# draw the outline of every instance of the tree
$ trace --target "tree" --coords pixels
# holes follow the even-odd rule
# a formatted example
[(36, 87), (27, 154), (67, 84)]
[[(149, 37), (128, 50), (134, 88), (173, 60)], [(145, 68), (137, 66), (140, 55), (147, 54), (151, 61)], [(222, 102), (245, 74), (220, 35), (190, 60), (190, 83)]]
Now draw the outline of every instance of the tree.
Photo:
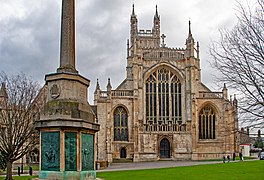
[(5, 170), (6, 168), (6, 162), (1, 153), (0, 154), (0, 170)]
[(258, 130), (258, 138), (257, 136), (256, 140), (254, 144), (254, 148), (259, 148), (264, 149), (264, 144), (261, 137), (261, 132), (262, 131)]
[(235, 90), (237, 92), (238, 106), (241, 116), (241, 123), (245, 123), (248, 126), (262, 128), (264, 127), (264, 0), (257, 0), (254, 12), (249, 6), (245, 7), (239, 3), (238, 6), (238, 24), (231, 30), (224, 29), (220, 31), (221, 37), (219, 41), (213, 41), (210, 46), (209, 52), (213, 58), (211, 66), (220, 72), (220, 76), (217, 77), (218, 82), (228, 84), (230, 88)]
[(261, 137), (257, 137), (257, 138), (253, 146), (255, 147), (253, 148), (259, 148), (263, 149), (264, 147), (264, 143), (262, 142), (262, 138)]
[(39, 87), (38, 83), (35, 82), (21, 73), (21, 74), (14, 76), (8, 76), (3, 71), (0, 75), (0, 82), (2, 82), (2, 86), (0, 92), (0, 151), (2, 158), (6, 161), (7, 165), (7, 172), (6, 179), (8, 180), (12, 179), (12, 166), (13, 162), (21, 158), (30, 152), (35, 146), (37, 142), (37, 138), (36, 133), (34, 126), (34, 121), (38, 116), (39, 111), (33, 102), (36, 97), (38, 93)]

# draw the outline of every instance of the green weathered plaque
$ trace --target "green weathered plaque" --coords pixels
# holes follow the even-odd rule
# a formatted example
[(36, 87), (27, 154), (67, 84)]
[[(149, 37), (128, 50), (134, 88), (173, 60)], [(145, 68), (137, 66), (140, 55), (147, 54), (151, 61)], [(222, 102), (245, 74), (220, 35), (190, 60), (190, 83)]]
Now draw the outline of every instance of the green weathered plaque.
[(58, 131), (54, 132), (41, 132), (41, 170), (48, 171), (60, 171), (60, 132)]
[(65, 132), (65, 170), (68, 171), (76, 171), (77, 169), (77, 152), (76, 135), (77, 135), (76, 132)]
[(82, 133), (82, 171), (94, 170), (94, 136), (90, 134), (88, 134)]

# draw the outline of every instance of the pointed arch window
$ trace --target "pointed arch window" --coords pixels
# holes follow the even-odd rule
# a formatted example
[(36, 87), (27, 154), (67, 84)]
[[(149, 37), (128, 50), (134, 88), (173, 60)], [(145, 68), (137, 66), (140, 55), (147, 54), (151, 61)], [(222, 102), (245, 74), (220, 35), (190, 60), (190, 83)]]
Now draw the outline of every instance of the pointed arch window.
[(124, 107), (117, 107), (114, 112), (114, 141), (128, 141), (128, 116), (126, 111)]
[(181, 89), (181, 83), (178, 77), (170, 70), (163, 67), (158, 69), (151, 74), (146, 81), (145, 87), (146, 107), (146, 119), (147, 123), (162, 124), (168, 124), (169, 120), (173, 123), (181, 123), (182, 119), (182, 111), (181, 106), (182, 108)]
[(208, 106), (206, 106), (200, 111), (199, 116), (199, 139), (216, 139), (216, 116), (215, 112), (212, 107)]

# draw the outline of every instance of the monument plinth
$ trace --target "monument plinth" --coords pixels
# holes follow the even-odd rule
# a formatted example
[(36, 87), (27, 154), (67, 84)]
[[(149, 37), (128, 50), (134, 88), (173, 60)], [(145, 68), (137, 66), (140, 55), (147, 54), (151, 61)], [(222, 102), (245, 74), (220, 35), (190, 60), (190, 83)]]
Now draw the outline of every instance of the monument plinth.
[(41, 113), (40, 120), (36, 121), (36, 129), (38, 129), (40, 133), (40, 164), (39, 179), (95, 179), (96, 177), (94, 159), (94, 136), (97, 131), (99, 131), (99, 125), (95, 123), (95, 117), (87, 100), (88, 94), (89, 80), (79, 75), (75, 67), (75, 0), (62, 0), (61, 37), (60, 62), (60, 66), (55, 74), (49, 74), (45, 76), (45, 80), (48, 87), (47, 101), (44, 107), (44, 111)]

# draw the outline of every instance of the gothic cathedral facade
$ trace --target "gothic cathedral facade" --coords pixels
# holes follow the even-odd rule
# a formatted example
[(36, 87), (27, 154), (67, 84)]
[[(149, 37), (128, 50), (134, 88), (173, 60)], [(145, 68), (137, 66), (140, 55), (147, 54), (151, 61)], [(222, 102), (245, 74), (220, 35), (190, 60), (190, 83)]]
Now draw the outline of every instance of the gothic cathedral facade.
[(183, 160), (189, 160), (212, 159), (221, 158), (224, 153), (229, 153), (238, 152), (238, 145), (237, 132), (238, 128), (237, 109), (237, 101), (234, 97), (233, 101), (227, 97), (227, 90), (225, 86), (221, 92), (213, 92), (201, 82), (201, 73), (199, 53), (199, 44), (194, 42), (189, 21), (189, 32), (186, 41), (185, 48), (173, 48), (167, 47), (164, 43), (165, 36), (160, 34), (160, 16), (158, 15), (157, 6), (154, 17), (152, 30), (138, 30), (138, 21), (133, 7), (130, 22), (130, 39), (127, 43), (127, 57), (126, 78), (116, 89), (112, 89), (109, 78), (106, 91), (101, 90), (98, 80), (94, 96), (94, 106), (98, 123), (100, 124), (100, 130), (97, 134), (97, 161), (102, 162), (112, 162), (116, 160), (124, 159), (131, 160), (135, 162), (142, 161), (154, 161), (162, 159)]

